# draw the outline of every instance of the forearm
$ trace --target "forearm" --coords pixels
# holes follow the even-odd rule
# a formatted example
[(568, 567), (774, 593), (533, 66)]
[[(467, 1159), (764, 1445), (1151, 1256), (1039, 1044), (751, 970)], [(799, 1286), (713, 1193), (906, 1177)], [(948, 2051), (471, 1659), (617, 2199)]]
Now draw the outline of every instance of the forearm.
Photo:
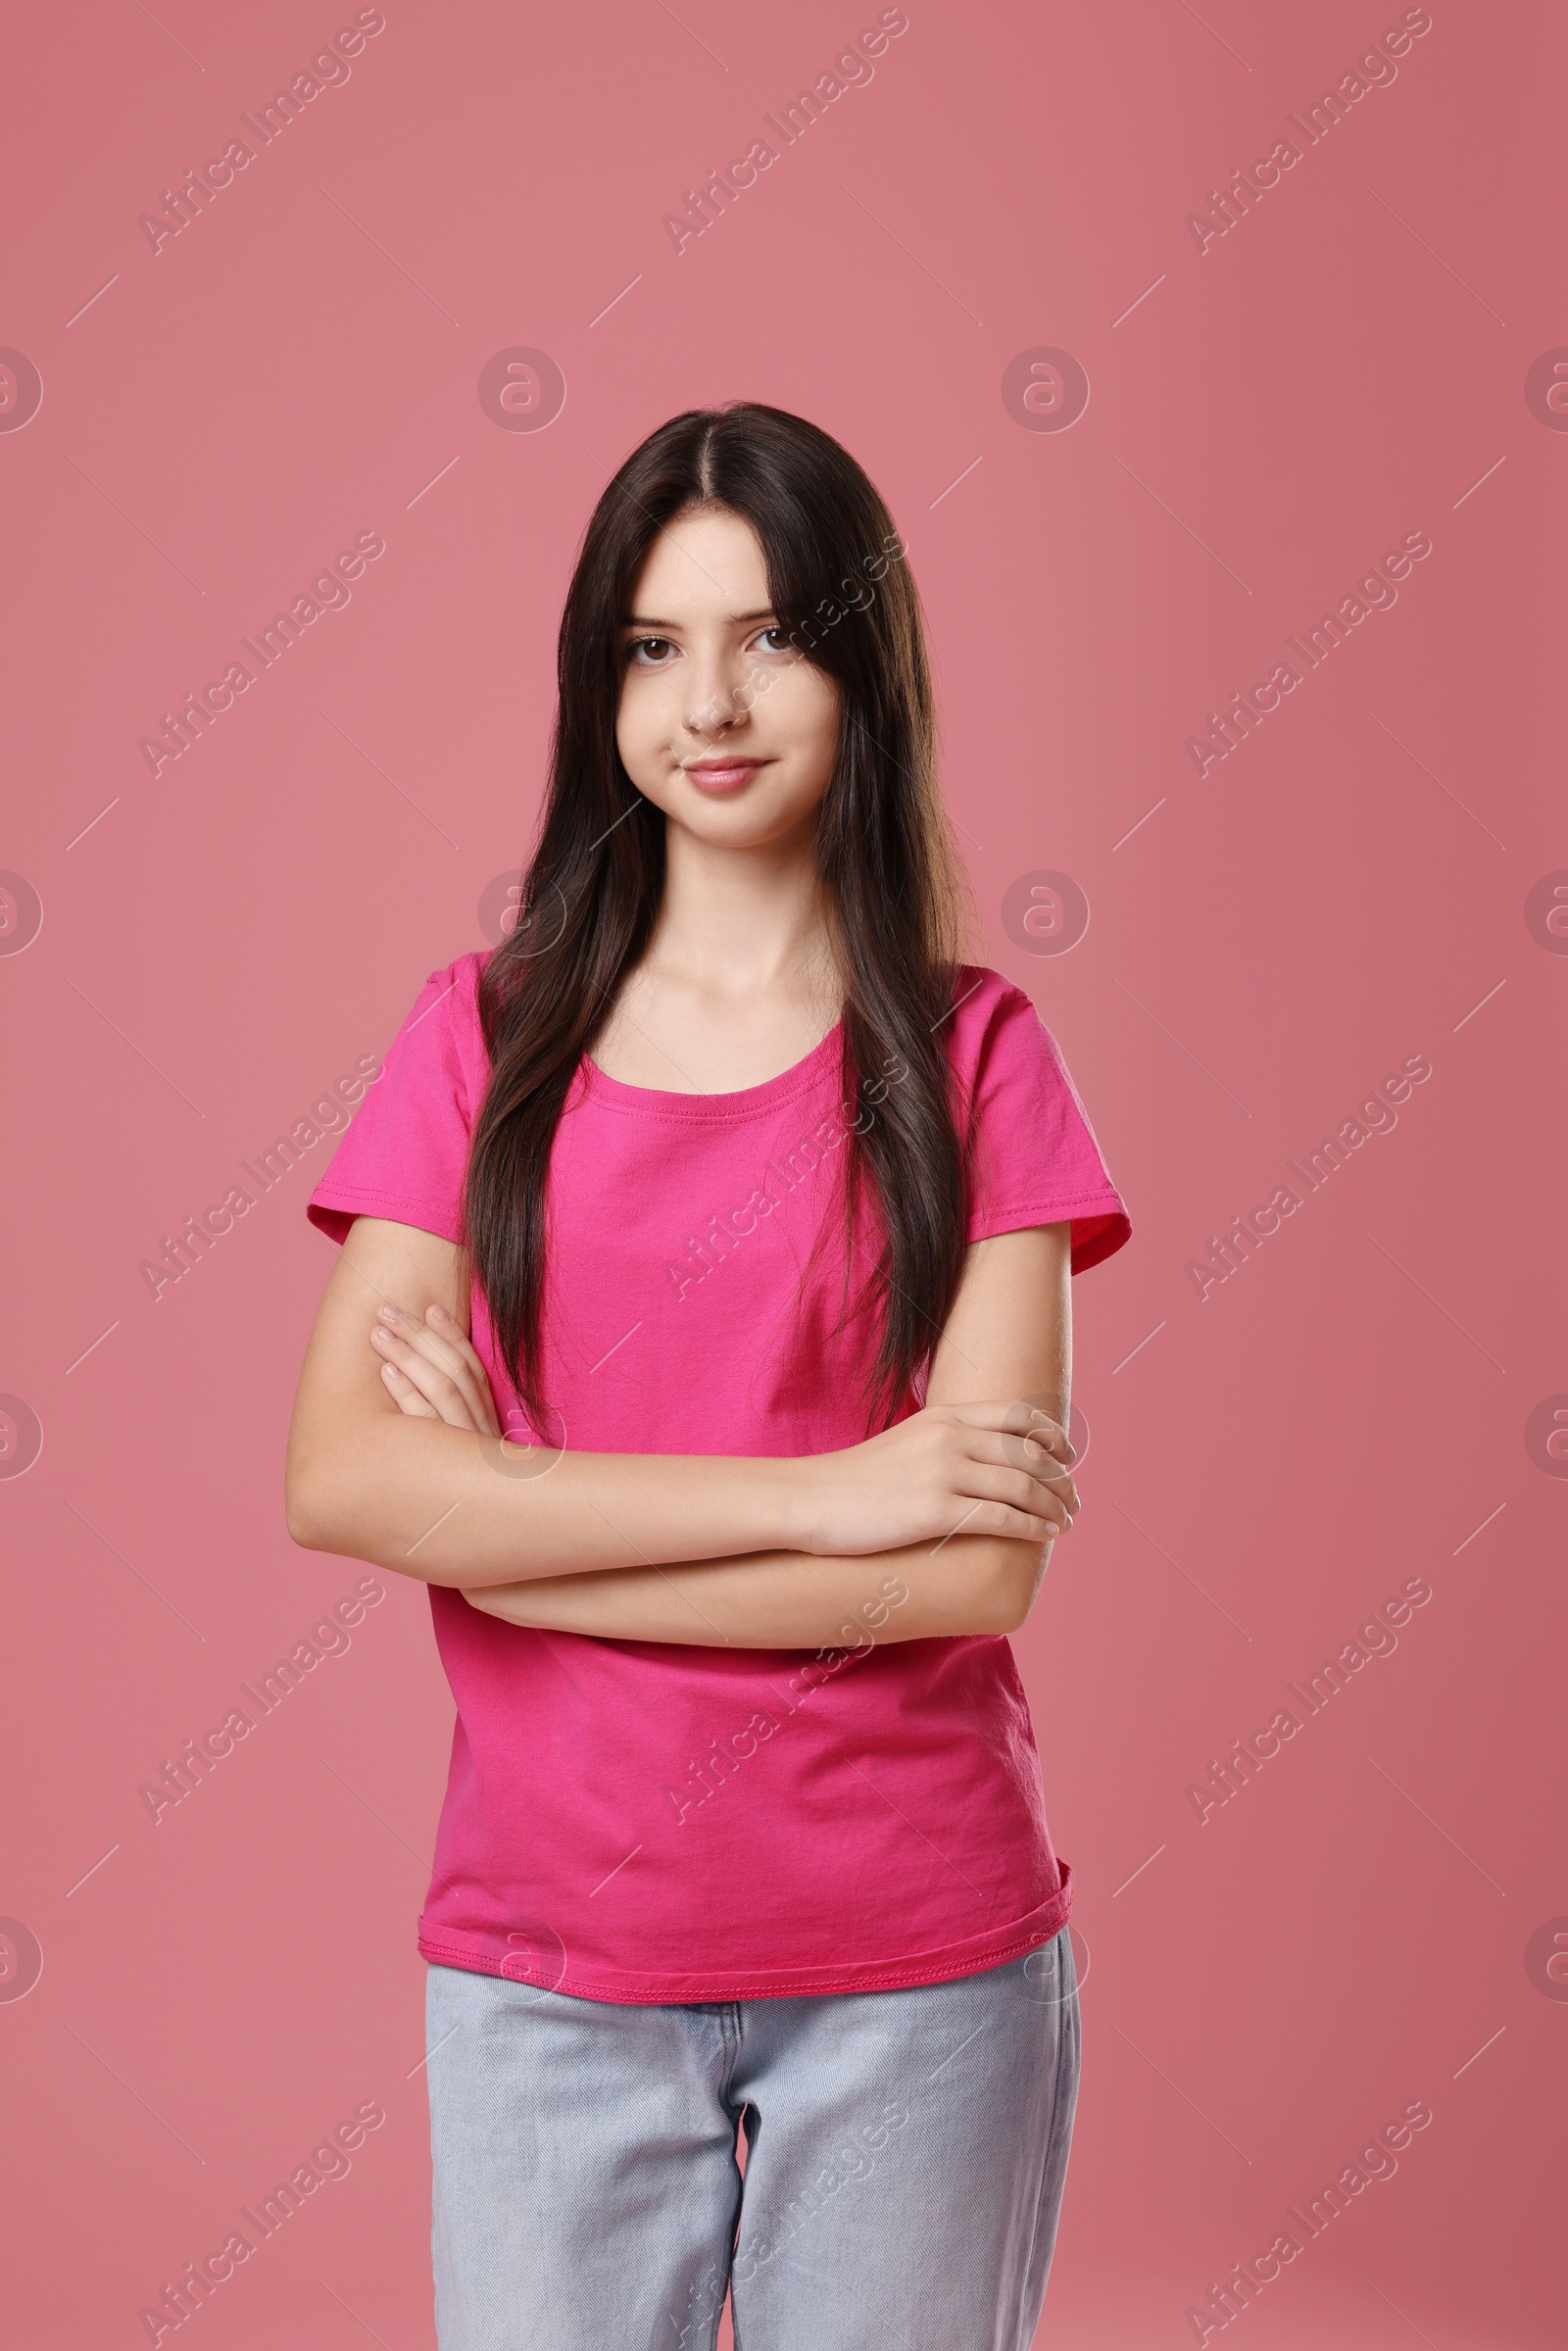
[(1049, 1546), (998, 1538), (959, 1535), (937, 1546), (922, 1543), (860, 1556), (823, 1556), (779, 1549), (732, 1558), (543, 1579), (469, 1593), (472, 1604), (514, 1625), (580, 1633), (605, 1639), (757, 1648), (822, 1647), (1011, 1631), (1024, 1619), (1039, 1584)]
[(335, 1444), (328, 1457), (312, 1461), (302, 1448), (290, 1464), (289, 1522), (293, 1540), (424, 1581), (464, 1589), (572, 1578), (588, 1573), (730, 1557), (800, 1538), (800, 1486), (795, 1463), (784, 1458), (533, 1452), (440, 1421), (408, 1418), (395, 1411), (365, 1416), (348, 1443)]

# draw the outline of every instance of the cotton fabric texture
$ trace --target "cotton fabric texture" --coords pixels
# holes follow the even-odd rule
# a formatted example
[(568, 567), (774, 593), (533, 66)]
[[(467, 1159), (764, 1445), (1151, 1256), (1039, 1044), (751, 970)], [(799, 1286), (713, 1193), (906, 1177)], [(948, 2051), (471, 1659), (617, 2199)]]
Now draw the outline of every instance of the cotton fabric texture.
[[(1029, 1706), (1006, 1639), (850, 1640), (829, 1650), (765, 1650), (613, 1641), (513, 1627), (470, 1607), (459, 1590), (429, 1586), (434, 1631), (457, 1706), (450, 1775), (418, 1946), (427, 1960), (602, 2001), (653, 2004), (867, 1991), (944, 1981), (1007, 1962), (1057, 1934), (1070, 1911), (1071, 1870), (1052, 1849)], [(878, 1252), (872, 1200), (862, 1200), (847, 1282), (840, 1182), (851, 1120), (869, 1116), (899, 1068), (867, 1073), (858, 1102), (844, 1105), (837, 1026), (798, 1065), (765, 1083), (726, 1094), (681, 1095), (626, 1086), (584, 1059), (574, 1076), (551, 1159), (543, 1386), (550, 1425), (533, 1432), (495, 1356), (482, 1296), (473, 1296), (471, 1334), (509, 1435), (582, 1451), (788, 1456), (848, 1447), (867, 1436), (863, 1383), (877, 1330), (855, 1300)], [(1132, 1227), (1061, 1055), (1027, 996), (993, 970), (964, 966), (944, 1031), (963, 1115), (974, 1104), (978, 1138), (966, 1239), (1070, 1219), (1075, 1273), (1126, 1243)], [(336, 1242), (362, 1212), (460, 1240), (465, 1157), (489, 1072), (474, 997), (486, 953), (465, 955), (428, 977), (307, 1212)], [(885, 1603), (880, 1569), (866, 1561), (866, 1608)]]

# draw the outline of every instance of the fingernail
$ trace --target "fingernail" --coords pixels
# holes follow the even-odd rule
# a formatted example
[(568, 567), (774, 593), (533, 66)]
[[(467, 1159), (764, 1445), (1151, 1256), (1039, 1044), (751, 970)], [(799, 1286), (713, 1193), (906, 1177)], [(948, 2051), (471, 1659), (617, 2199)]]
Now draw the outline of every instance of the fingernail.
[(378, 1310), (379, 1316), (387, 1322), (396, 1322), (402, 1319), (400, 1312), (396, 1307), (384, 1302)]
[(429, 1312), (434, 1319), (442, 1323), (449, 1323), (452, 1319), (445, 1309), (437, 1303), (432, 1303)]

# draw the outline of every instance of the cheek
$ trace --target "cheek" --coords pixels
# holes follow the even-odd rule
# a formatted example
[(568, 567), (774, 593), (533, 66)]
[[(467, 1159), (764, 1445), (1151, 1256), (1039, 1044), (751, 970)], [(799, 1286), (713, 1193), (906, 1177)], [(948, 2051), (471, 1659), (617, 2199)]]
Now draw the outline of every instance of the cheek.
[(627, 772), (640, 786), (649, 767), (667, 766), (668, 750), (680, 723), (670, 681), (646, 672), (624, 679), (616, 718), (616, 744)]
[(797, 752), (810, 768), (814, 780), (825, 790), (836, 760), (841, 725), (841, 696), (837, 681), (804, 663), (790, 673), (779, 696), (778, 748)]

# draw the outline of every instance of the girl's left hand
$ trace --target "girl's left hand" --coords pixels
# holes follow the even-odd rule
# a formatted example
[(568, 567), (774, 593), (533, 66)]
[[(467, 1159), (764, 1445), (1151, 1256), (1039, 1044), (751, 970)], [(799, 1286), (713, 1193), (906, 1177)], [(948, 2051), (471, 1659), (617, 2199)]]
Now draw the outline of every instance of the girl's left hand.
[(422, 1323), (384, 1303), (368, 1337), (382, 1358), (382, 1381), (405, 1416), (436, 1419), (497, 1438), (502, 1435), (485, 1368), (462, 1329), (440, 1305), (431, 1304)]

